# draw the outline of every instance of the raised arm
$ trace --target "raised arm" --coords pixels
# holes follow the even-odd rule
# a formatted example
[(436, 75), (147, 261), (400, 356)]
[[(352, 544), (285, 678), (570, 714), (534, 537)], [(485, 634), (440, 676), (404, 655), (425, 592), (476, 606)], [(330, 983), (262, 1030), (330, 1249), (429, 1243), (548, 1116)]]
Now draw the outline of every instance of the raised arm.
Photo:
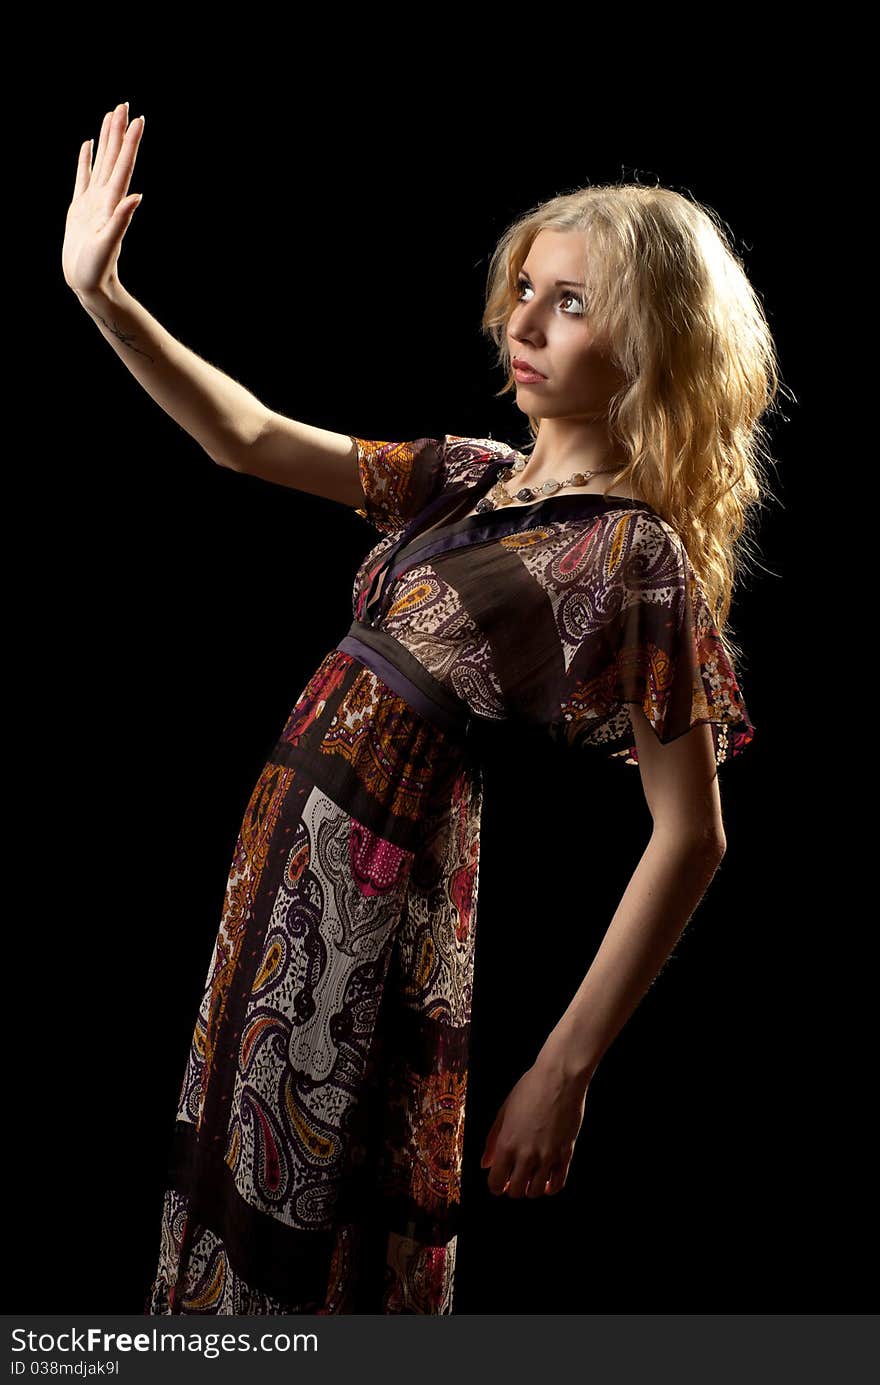
[(65, 280), (130, 372), (157, 403), (220, 465), (356, 507), (364, 506), (364, 495), (358, 474), (356, 445), (350, 436), (289, 419), (268, 408), (248, 390), (178, 341), (122, 286), (117, 273), (121, 244), (140, 197), (127, 191), (145, 124), (142, 115), (130, 124), (124, 103), (104, 116), (93, 165), (91, 161), (92, 141), (84, 141), (80, 149), (73, 196), (67, 215), (61, 262)]

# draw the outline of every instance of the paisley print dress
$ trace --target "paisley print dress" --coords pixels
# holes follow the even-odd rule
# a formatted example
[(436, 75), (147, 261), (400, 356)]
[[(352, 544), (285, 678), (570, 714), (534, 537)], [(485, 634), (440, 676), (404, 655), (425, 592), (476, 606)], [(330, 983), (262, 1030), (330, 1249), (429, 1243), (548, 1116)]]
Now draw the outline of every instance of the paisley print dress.
[(482, 739), (510, 727), (632, 765), (638, 763), (628, 706), (639, 704), (664, 744), (699, 723), (710, 723), (718, 765), (743, 751), (755, 732), (693, 566), (675, 532), (647, 503), (565, 492), (530, 505), (470, 513), (517, 453), (499, 441), (446, 435), (400, 443), (355, 438), (366, 516), (382, 537), (356, 572), (351, 625), (321, 662), (296, 702), (252, 792), (235, 845), (218, 931), (187, 1057), (171, 1139), (155, 1275), (144, 1300), (147, 1314), (452, 1313), (454, 1298), (479, 873)]

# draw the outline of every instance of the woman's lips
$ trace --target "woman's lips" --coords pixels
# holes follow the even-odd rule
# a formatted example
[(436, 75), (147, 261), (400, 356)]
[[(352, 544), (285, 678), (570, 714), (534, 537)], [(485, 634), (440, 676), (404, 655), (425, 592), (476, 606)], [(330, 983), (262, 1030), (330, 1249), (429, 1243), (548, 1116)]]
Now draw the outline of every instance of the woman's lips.
[(514, 371), (515, 379), (520, 383), (542, 383), (546, 381), (546, 377), (531, 369), (521, 366), (515, 366)]

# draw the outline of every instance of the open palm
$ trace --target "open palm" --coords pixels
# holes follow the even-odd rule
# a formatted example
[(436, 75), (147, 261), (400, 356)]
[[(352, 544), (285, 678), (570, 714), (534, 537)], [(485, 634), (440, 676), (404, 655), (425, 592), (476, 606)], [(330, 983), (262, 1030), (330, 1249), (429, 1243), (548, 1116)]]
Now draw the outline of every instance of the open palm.
[(84, 141), (80, 148), (73, 197), (67, 212), (65, 233), (62, 251), (62, 266), (65, 282), (81, 297), (99, 291), (114, 277), (122, 240), (140, 199), (138, 194), (127, 194), (145, 120), (141, 115), (129, 125), (127, 105), (121, 104), (104, 116), (94, 162), (90, 168), (91, 140)]

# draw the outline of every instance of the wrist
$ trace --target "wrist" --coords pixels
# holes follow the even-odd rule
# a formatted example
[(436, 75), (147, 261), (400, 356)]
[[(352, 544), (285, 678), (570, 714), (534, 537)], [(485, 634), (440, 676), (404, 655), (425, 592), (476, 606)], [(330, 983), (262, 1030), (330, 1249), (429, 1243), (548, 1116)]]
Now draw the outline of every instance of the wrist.
[(82, 306), (88, 311), (104, 312), (108, 308), (117, 306), (126, 292), (117, 278), (105, 280), (98, 288), (87, 291), (74, 290)]
[(551, 1071), (567, 1085), (584, 1089), (588, 1086), (593, 1077), (602, 1055), (594, 1055), (573, 1044), (566, 1035), (554, 1029), (549, 1036), (542, 1048), (536, 1061), (536, 1066)]

